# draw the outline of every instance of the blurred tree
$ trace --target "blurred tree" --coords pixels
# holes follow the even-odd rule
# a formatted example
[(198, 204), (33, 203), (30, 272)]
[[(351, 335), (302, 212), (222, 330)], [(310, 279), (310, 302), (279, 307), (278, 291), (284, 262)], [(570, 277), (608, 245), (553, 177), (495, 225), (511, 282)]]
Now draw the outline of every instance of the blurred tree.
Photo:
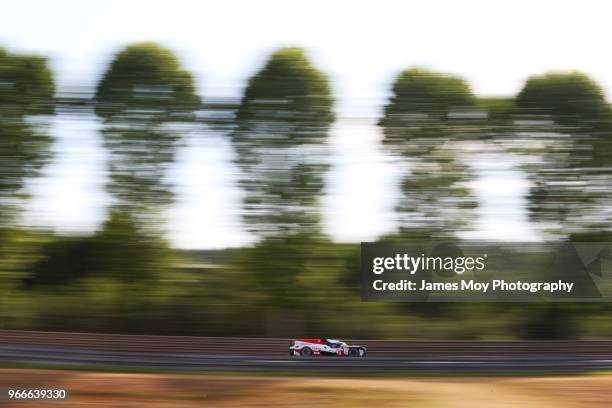
[(95, 257), (97, 265), (95, 269), (105, 276), (114, 278), (126, 282), (157, 281), (162, 273), (170, 267), (170, 250), (168, 244), (160, 238), (152, 236), (142, 229), (129, 212), (112, 211), (108, 219), (98, 233), (94, 235), (93, 239), (99, 255)]
[(320, 232), (318, 203), (323, 187), (323, 176), (327, 166), (327, 150), (326, 145), (328, 130), (334, 119), (332, 109), (333, 101), (328, 81), (322, 73), (313, 67), (302, 50), (295, 48), (286, 48), (274, 52), (261, 70), (250, 79), (236, 116), (237, 125), (232, 137), (238, 154), (237, 161), (244, 174), (241, 183), (247, 193), (245, 204), (245, 219), (250, 229), (261, 237), (281, 237), (291, 234), (316, 234)]
[(245, 250), (236, 259), (240, 268), (249, 271), (249, 275), (252, 280), (252, 292), (262, 295), (259, 301), (263, 306), (275, 308), (294, 308), (304, 303), (304, 288), (299, 285), (300, 276), (304, 271), (304, 265), (315, 256), (314, 249), (316, 242), (305, 242), (300, 236), (291, 236), (283, 238), (264, 240), (254, 247)]
[[(575, 339), (578, 335), (579, 329), (577, 326), (576, 315), (571, 305), (550, 305), (532, 304), (522, 305), (513, 305), (512, 309), (518, 308), (521, 318), (517, 321), (515, 329), (518, 338), (529, 340), (560, 340)], [(524, 312), (528, 309), (528, 313)]]
[(550, 230), (567, 237), (572, 234), (591, 234), (610, 229), (612, 218), (603, 210), (612, 204), (609, 186), (612, 181), (609, 166), (610, 162), (611, 122), (610, 108), (599, 85), (586, 75), (578, 72), (552, 73), (530, 77), (516, 98), (516, 112), (523, 119), (530, 119), (516, 130), (539, 142), (539, 148), (535, 152), (541, 159), (527, 166), (533, 185), (529, 196), (531, 219), (542, 223)]
[(516, 98), (516, 105), (520, 112), (539, 115), (547, 115), (560, 125), (571, 127), (573, 130), (590, 131), (600, 128), (609, 127), (609, 108), (602, 90), (598, 84), (583, 73), (573, 71), (566, 73), (550, 73), (530, 77)]
[(44, 57), (11, 54), (0, 48), (0, 78), (2, 78), (0, 98), (0, 102), (3, 106), (2, 113), (22, 116), (38, 114), (52, 114), (54, 110), (54, 102), (53, 97), (55, 89), (52, 74), (47, 65), (47, 61)]
[(465, 80), (452, 76), (415, 68), (400, 72), (392, 87), (392, 96), (384, 111), (384, 115), (380, 122), (384, 132), (384, 144), (388, 150), (411, 166), (401, 182), (402, 195), (397, 209), (402, 236), (408, 234), (414, 237), (451, 237), (469, 220), (469, 210), (475, 207), (476, 203), (465, 183), (469, 178), (468, 167), (459, 160), (460, 146), (458, 142), (474, 136), (478, 127), (462, 118), (462, 114), (474, 112), (476, 100)]
[(98, 102), (97, 114), (106, 120), (112, 120), (131, 113), (154, 117), (159, 120), (167, 120), (176, 117), (189, 117), (193, 114), (193, 110), (199, 106), (200, 101), (195, 92), (192, 76), (188, 71), (181, 69), (178, 61), (172, 52), (153, 43), (140, 43), (130, 45), (116, 55), (100, 82), (97, 88), (96, 98)]
[[(446, 118), (449, 112), (454, 109), (472, 106), (477, 101), (468, 84), (463, 79), (447, 74), (438, 73), (418, 68), (413, 68), (404, 71), (399, 74), (392, 86), (392, 96), (390, 102), (385, 108), (385, 115), (380, 123), (386, 128), (396, 128), (398, 124), (397, 120), (417, 114), (421, 114), (442, 119)], [(404, 134), (410, 135), (409, 129), (404, 129)]]
[(285, 335), (289, 327), (285, 322), (292, 321), (300, 327), (299, 316), (296, 312), (303, 302), (307, 289), (299, 282), (307, 273), (307, 264), (314, 260), (316, 243), (322, 239), (318, 203), (324, 184), (324, 174), (328, 167), (327, 135), (334, 118), (332, 110), (333, 100), (327, 78), (311, 64), (303, 51), (296, 48), (285, 48), (274, 52), (261, 70), (250, 79), (236, 114), (236, 126), (231, 136), (237, 153), (237, 163), (242, 171), (241, 184), (247, 194), (244, 204), (244, 218), (249, 229), (261, 238), (260, 242), (242, 258), (238, 260), (241, 267), (248, 272), (262, 298), (265, 333), (272, 336)]
[(54, 238), (43, 245), (40, 260), (33, 265), (30, 276), (26, 277), (24, 281), (27, 287), (62, 286), (69, 285), (80, 279), (91, 277), (101, 277), (115, 279), (125, 283), (149, 281), (155, 281), (163, 270), (168, 268), (169, 250), (166, 243), (139, 230), (136, 222), (130, 218), (130, 214), (112, 211), (101, 230), (92, 236)]
[(10, 205), (11, 201), (21, 189), (25, 180), (35, 175), (50, 156), (49, 147), (51, 139), (45, 131), (42, 122), (29, 120), (32, 115), (52, 114), (54, 110), (54, 84), (51, 72), (45, 58), (33, 56), (13, 55), (0, 48), (0, 227), (6, 227), (11, 222), (15, 207)]
[(480, 97), (476, 100), (478, 105), (487, 111), (487, 118), (490, 120), (500, 120), (507, 121), (513, 119), (515, 99), (512, 97)]
[(181, 69), (178, 61), (171, 51), (152, 43), (140, 43), (128, 46), (116, 55), (97, 87), (96, 97), (96, 112), (104, 121), (105, 126), (103, 132), (106, 146), (110, 153), (111, 192), (121, 206), (140, 218), (151, 211), (169, 203), (172, 197), (169, 187), (164, 180), (166, 170), (174, 161), (176, 148), (181, 136), (181, 128), (178, 124), (191, 121), (200, 102), (195, 92), (192, 76), (186, 71)]

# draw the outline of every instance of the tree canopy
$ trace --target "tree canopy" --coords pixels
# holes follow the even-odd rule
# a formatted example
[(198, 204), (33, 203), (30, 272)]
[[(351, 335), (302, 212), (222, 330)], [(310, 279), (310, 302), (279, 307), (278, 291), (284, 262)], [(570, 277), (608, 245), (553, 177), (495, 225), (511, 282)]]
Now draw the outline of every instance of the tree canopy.
[(610, 182), (610, 174), (604, 167), (610, 156), (610, 109), (601, 87), (584, 73), (574, 71), (547, 73), (530, 77), (516, 98), (516, 112), (522, 116), (542, 119), (530, 127), (522, 126), (521, 131), (531, 139), (539, 140), (543, 147), (539, 153), (541, 160), (526, 167), (533, 184), (529, 196), (529, 207), (532, 220), (545, 223), (563, 235), (609, 230), (610, 217), (602, 209), (609, 207), (608, 187)]
[[(304, 143), (326, 137), (326, 131), (335, 118), (332, 111), (333, 101), (328, 79), (311, 64), (303, 50), (296, 48), (284, 48), (273, 53), (262, 69), (249, 80), (236, 117), (239, 126), (252, 127), (257, 124), (269, 125), (275, 123), (282, 125), (284, 130), (270, 137), (273, 144), (280, 143), (296, 138), (292, 143)], [(258, 136), (257, 142), (265, 143), (269, 141), (265, 135)], [(238, 138), (254, 136), (248, 133), (237, 133)]]
[(413, 68), (401, 72), (394, 81), (391, 90), (392, 94), (389, 103), (385, 106), (383, 118), (379, 121), (385, 132), (385, 142), (391, 142), (393, 137), (409, 138), (415, 136), (410, 127), (411, 122), (428, 118), (437, 120), (445, 117), (454, 109), (463, 109), (474, 106), (476, 99), (466, 81), (458, 77), (444, 73), (439, 73), (419, 68)]
[[(11, 54), (0, 48), (0, 199), (5, 199), (21, 189), (25, 180), (35, 175), (50, 155), (49, 146), (52, 140), (42, 127), (31, 121), (26, 120), (29, 115), (51, 114), (54, 110), (54, 95), (55, 89), (52, 74), (44, 57)], [(6, 221), (7, 211), (7, 206), (2, 206), (2, 218)]]
[(97, 112), (99, 116), (108, 119), (115, 115), (123, 115), (133, 110), (159, 115), (163, 113), (170, 114), (190, 113), (199, 106), (199, 98), (196, 93), (192, 76), (189, 72), (181, 68), (178, 60), (173, 52), (154, 43), (136, 43), (128, 46), (116, 55), (98, 85), (96, 90)]
[(307, 231), (314, 232), (319, 230), (317, 201), (323, 189), (323, 175), (327, 167), (325, 144), (328, 130), (334, 119), (332, 108), (333, 100), (327, 78), (311, 64), (302, 50), (295, 48), (286, 48), (274, 52), (261, 70), (250, 79), (236, 116), (236, 129), (233, 133), (233, 140), (238, 154), (237, 163), (241, 166), (244, 176), (241, 183), (248, 193), (245, 202), (246, 220), (252, 230), (260, 235), (267, 236)]
[(168, 204), (171, 200), (170, 188), (164, 181), (166, 170), (174, 161), (177, 144), (181, 138), (181, 131), (175, 122), (191, 120), (199, 102), (191, 74), (181, 68), (177, 59), (171, 51), (152, 43), (141, 43), (128, 46), (117, 54), (98, 85), (96, 95), (96, 112), (105, 121), (103, 132), (106, 146), (110, 153), (111, 193), (119, 200), (118, 204), (130, 208), (138, 208), (140, 213), (146, 213), (153, 207)]
[(516, 105), (521, 113), (549, 115), (561, 125), (591, 129), (598, 127), (609, 121), (610, 115), (609, 107), (601, 87), (584, 73), (575, 71), (571, 72), (556, 72), (533, 76), (529, 78), (516, 98)]
[(388, 150), (410, 166), (400, 182), (401, 196), (396, 210), (400, 228), (403, 234), (452, 237), (457, 231), (459, 225), (465, 224), (467, 217), (466, 211), (476, 207), (476, 202), (465, 185), (470, 175), (468, 169), (459, 158), (459, 150), (454, 142), (464, 136), (470, 138), (480, 124), (468, 125), (461, 120), (452, 118), (451, 112), (475, 109), (477, 101), (466, 81), (453, 75), (433, 72), (417, 68), (402, 71), (396, 78), (392, 86), (392, 94), (380, 122), (384, 133), (383, 142)]

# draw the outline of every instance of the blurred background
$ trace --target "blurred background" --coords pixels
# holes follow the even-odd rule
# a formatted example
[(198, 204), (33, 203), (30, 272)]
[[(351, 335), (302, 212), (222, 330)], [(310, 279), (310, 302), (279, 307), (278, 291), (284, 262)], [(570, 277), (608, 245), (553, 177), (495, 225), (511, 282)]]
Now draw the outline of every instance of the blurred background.
[(237, 2), (52, 1), (44, 2), (5, 2), (0, 20), (0, 329), (250, 337), (327, 337), (375, 339), (534, 339), (607, 338), (612, 336), (612, 308), (605, 304), (433, 304), (362, 302), (359, 293), (359, 241), (474, 240), (531, 242), (566, 241), (610, 242), (612, 227), (612, 108), (607, 98), (612, 88), (612, 60), (606, 54), (611, 31), (606, 3), (504, 1), (360, 2)]

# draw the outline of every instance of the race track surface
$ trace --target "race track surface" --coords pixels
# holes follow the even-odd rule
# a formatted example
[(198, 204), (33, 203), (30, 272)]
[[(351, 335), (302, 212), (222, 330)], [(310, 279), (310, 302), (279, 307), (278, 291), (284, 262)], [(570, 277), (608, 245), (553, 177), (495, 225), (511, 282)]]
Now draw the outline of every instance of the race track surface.
[(399, 341), (362, 341), (368, 348), (369, 356), (364, 358), (332, 357), (294, 357), (288, 356), (288, 339), (259, 339), (147, 336), (38, 332), (0, 331), (0, 363), (78, 366), (102, 366), (144, 369), (203, 371), (330, 372), (336, 373), (349, 372), (488, 372), (492, 373), (531, 372), (574, 372), (608, 370), (612, 369), (612, 341), (538, 342), (421, 342)]

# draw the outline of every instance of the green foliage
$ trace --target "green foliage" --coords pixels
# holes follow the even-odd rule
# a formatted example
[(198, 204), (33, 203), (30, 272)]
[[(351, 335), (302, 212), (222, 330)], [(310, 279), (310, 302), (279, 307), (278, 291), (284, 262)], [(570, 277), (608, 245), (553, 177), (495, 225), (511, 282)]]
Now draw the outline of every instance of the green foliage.
[(404, 71), (398, 75), (393, 85), (392, 91), (394, 96), (393, 105), (389, 107), (388, 112), (422, 112), (426, 113), (439, 112), (445, 113), (454, 108), (469, 106), (476, 102), (468, 84), (462, 79), (449, 74), (438, 73), (418, 68), (413, 68)]
[(572, 311), (571, 306), (563, 305), (532, 305), (523, 305), (522, 311), (529, 310), (527, 316), (518, 323), (516, 328), (519, 338), (529, 340), (559, 340), (572, 339), (577, 337), (576, 314)]
[(327, 168), (327, 152), (325, 144), (329, 128), (334, 118), (332, 107), (333, 101), (328, 81), (322, 73), (314, 68), (300, 49), (288, 48), (274, 52), (261, 70), (250, 79), (236, 116), (236, 129), (233, 133), (233, 142), (238, 154), (237, 162), (244, 174), (240, 184), (248, 191), (245, 203), (245, 218), (250, 229), (262, 237), (283, 236), (296, 233), (318, 234), (319, 228), (318, 200), (323, 188), (323, 175)]
[(11, 54), (0, 48), (0, 104), (3, 116), (17, 116), (22, 117), (26, 115), (41, 114), (51, 114), (54, 110), (54, 103), (53, 99), (55, 90), (52, 74), (47, 65), (47, 61), (44, 57)]
[(116, 116), (130, 115), (137, 113), (141, 115), (153, 115), (158, 119), (172, 116), (189, 115), (199, 106), (199, 99), (195, 91), (193, 79), (189, 72), (180, 68), (179, 62), (172, 52), (153, 43), (136, 43), (128, 46), (123, 50), (116, 54), (108, 69), (98, 85), (96, 93), (96, 111), (98, 115), (106, 120), (112, 119)]
[(256, 298), (256, 307), (266, 310), (265, 329), (266, 334), (278, 334), (287, 329), (285, 321), (298, 321), (295, 316), (288, 317), (287, 312), (303, 308), (313, 293), (309, 289), (313, 283), (312, 266), (320, 259), (317, 252), (321, 239), (318, 202), (323, 189), (323, 177), (327, 167), (327, 134), (334, 117), (332, 110), (333, 101), (328, 81), (322, 73), (312, 66), (302, 50), (293, 47), (274, 52), (262, 69), (251, 78), (236, 114), (236, 127), (231, 136), (238, 155), (237, 162), (243, 173), (241, 184), (247, 193), (244, 205), (244, 217), (250, 229), (263, 239), (256, 246), (245, 250), (235, 261), (236, 268), (244, 271), (252, 285), (252, 292), (261, 295)]
[(506, 122), (513, 119), (513, 117), (515, 110), (515, 102), (514, 98), (506, 97), (479, 97), (477, 100), (477, 106), (487, 112), (487, 120), (495, 122), (501, 121)]
[[(49, 147), (51, 139), (44, 131), (43, 127), (26, 120), (29, 115), (49, 114), (53, 112), (54, 106), (54, 84), (51, 72), (48, 67), (46, 59), (34, 56), (16, 55), (8, 53), (0, 48), (0, 201), (10, 198), (22, 188), (25, 180), (37, 174), (39, 170), (49, 157)], [(0, 207), (0, 223), (6, 223), (15, 210), (2, 203)]]
[[(442, 135), (431, 127), (441, 121), (445, 121), (449, 112), (474, 107), (476, 100), (468, 84), (463, 79), (447, 74), (437, 73), (417, 68), (413, 68), (404, 71), (397, 76), (392, 86), (392, 95), (384, 110), (384, 115), (380, 122), (385, 134), (384, 143), (392, 146), (416, 137), (427, 136), (438, 137)], [(423, 124), (428, 125), (424, 129)]]
[(589, 130), (596, 129), (609, 124), (610, 115), (609, 108), (602, 90), (598, 84), (583, 73), (574, 71), (566, 73), (549, 73), (530, 77), (516, 98), (516, 105), (521, 113), (544, 115), (550, 115), (559, 125), (570, 126), (574, 129), (585, 129)]
[[(0, 115), (0, 195), (5, 198), (10, 197), (19, 191), (27, 178), (37, 175), (43, 164), (48, 160), (49, 154), (50, 137), (26, 122), (23, 117), (8, 117)], [(5, 211), (8, 207), (3, 207)]]
[[(234, 103), (217, 104), (216, 130), (230, 131), (247, 196), (244, 211), (248, 227), (262, 239), (253, 247), (196, 254), (174, 251), (143, 221), (173, 200), (169, 187), (163, 180), (185, 129), (190, 129), (201, 106), (191, 74), (182, 68), (171, 51), (151, 43), (130, 45), (116, 55), (98, 85), (94, 101), (96, 114), (104, 121), (103, 136), (110, 158), (111, 192), (117, 201), (100, 232), (83, 237), (35, 236), (0, 225), (0, 322), (3, 328), (178, 334), (259, 336), (309, 334), (316, 337), (441, 338), (572, 338), (588, 327), (590, 335), (610, 335), (607, 306), (588, 306), (397, 304), (361, 301), (359, 294), (360, 262), (358, 245), (333, 243), (321, 236), (318, 205), (328, 164), (327, 137), (334, 119), (332, 91), (327, 77), (313, 66), (303, 51), (294, 47), (276, 51), (251, 79), (236, 112)], [(400, 182), (399, 233), (380, 238), (385, 241), (426, 240), (451, 237), (469, 222), (476, 203), (466, 184), (473, 177), (463, 159), (464, 145), (477, 142), (539, 157), (528, 168), (535, 185), (529, 200), (534, 219), (560, 223), (565, 237), (573, 241), (610, 241), (609, 211), (610, 109), (599, 86), (585, 75), (576, 72), (547, 74), (530, 78), (516, 98), (476, 98), (463, 78), (412, 68), (397, 76), (380, 124), (384, 133), (383, 144), (408, 171)], [(44, 58), (14, 55), (0, 49), (0, 204), (10, 200), (47, 159), (49, 139), (27, 116), (52, 113), (55, 105), (53, 78)], [(0, 207), (0, 222), (8, 224), (9, 207)], [(537, 147), (530, 150), (521, 146), (526, 138)], [(538, 120), (523, 125), (516, 117)]]
[(41, 259), (33, 265), (30, 275), (24, 281), (27, 287), (52, 286), (61, 287), (88, 277), (101, 277), (114, 279), (124, 282), (141, 282), (158, 280), (161, 272), (168, 267), (169, 251), (164, 243), (153, 237), (148, 236), (138, 229), (137, 224), (131, 219), (129, 214), (114, 211), (98, 233), (87, 237), (78, 237), (56, 238), (44, 244), (41, 253)]
[(479, 123), (474, 125), (452, 117), (453, 112), (473, 111), (476, 107), (476, 100), (466, 82), (456, 77), (415, 68), (402, 72), (396, 79), (392, 87), (392, 95), (384, 110), (384, 116), (380, 122), (384, 132), (383, 142), (388, 150), (410, 166), (410, 171), (405, 174), (400, 185), (402, 193), (397, 210), (401, 233), (405, 236), (422, 229), (428, 230), (428, 237), (454, 236), (460, 226), (467, 223), (471, 210), (476, 206), (476, 202), (465, 185), (470, 176), (468, 169), (460, 159), (460, 147), (455, 141), (474, 138)]
[(242, 141), (246, 138), (255, 137), (254, 144), (277, 146), (286, 143), (294, 144), (311, 142), (318, 143), (327, 138), (327, 129), (335, 118), (332, 110), (333, 100), (329, 83), (324, 74), (313, 67), (304, 52), (298, 48), (284, 48), (273, 53), (263, 68), (250, 79), (237, 114), (238, 127), (249, 130), (256, 125), (269, 126), (280, 126), (279, 132), (269, 135), (255, 135), (250, 132), (235, 134), (237, 141)]
[(103, 131), (106, 149), (111, 153), (110, 164), (111, 184), (109, 189), (122, 206), (137, 214), (147, 214), (157, 207), (170, 204), (172, 197), (169, 186), (163, 181), (166, 170), (174, 161), (177, 144), (181, 138), (181, 128), (176, 122), (192, 120), (194, 111), (199, 105), (199, 99), (195, 92), (192, 76), (186, 71), (181, 69), (175, 56), (168, 50), (151, 43), (133, 44), (116, 55), (98, 86), (96, 96), (96, 113), (106, 121)]
[(531, 126), (522, 126), (520, 131), (534, 141), (538, 141), (541, 147), (540, 151), (532, 151), (527, 154), (538, 154), (542, 160), (525, 167), (533, 183), (529, 198), (530, 215), (532, 220), (554, 226), (548, 231), (566, 237), (573, 233), (591, 234), (610, 230), (611, 219), (603, 209), (610, 206), (607, 190), (611, 180), (607, 166), (610, 156), (611, 119), (609, 106), (599, 85), (585, 74), (578, 72), (550, 73), (529, 77), (516, 99), (516, 110), (521, 116), (538, 120)]
[(304, 272), (304, 265), (315, 256), (314, 248), (309, 245), (315, 243), (302, 240), (302, 237), (293, 236), (280, 239), (263, 240), (253, 248), (245, 249), (235, 261), (238, 268), (247, 271), (255, 291), (266, 296), (261, 300), (264, 305), (283, 307), (294, 307), (303, 301), (303, 291), (298, 284), (300, 277)]

